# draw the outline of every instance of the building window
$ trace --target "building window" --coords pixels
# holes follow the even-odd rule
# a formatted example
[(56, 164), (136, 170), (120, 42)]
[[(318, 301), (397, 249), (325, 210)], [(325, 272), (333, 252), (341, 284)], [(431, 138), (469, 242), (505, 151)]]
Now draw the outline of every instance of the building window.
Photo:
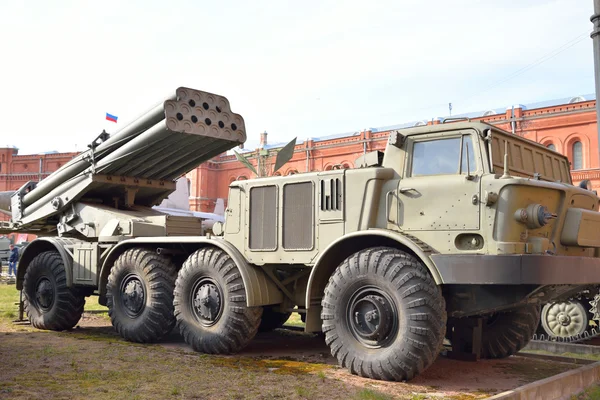
[(572, 155), (573, 161), (573, 168), (574, 170), (578, 170), (583, 168), (582, 155), (582, 144), (580, 141), (576, 141), (573, 145), (573, 157)]
[(556, 151), (556, 148), (554, 144), (551, 143), (547, 145), (547, 148), (553, 151)]

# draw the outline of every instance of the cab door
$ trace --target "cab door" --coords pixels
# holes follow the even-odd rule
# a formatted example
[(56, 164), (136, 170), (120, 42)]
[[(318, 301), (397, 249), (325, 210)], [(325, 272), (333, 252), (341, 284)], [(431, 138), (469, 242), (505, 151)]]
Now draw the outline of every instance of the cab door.
[(434, 135), (422, 135), (410, 137), (406, 144), (407, 157), (404, 168), (404, 177), (400, 180), (397, 190), (397, 196), (399, 204), (399, 227), (406, 231), (444, 231), (479, 230), (480, 226), (480, 179), (483, 170), (482, 158), (477, 139), (473, 131), (448, 132), (445, 136)]

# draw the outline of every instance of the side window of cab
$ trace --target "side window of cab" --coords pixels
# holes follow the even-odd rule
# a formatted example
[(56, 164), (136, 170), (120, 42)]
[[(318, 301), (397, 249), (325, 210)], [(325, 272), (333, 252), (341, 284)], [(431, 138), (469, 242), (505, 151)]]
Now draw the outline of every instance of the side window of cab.
[[(467, 174), (467, 169), (472, 174), (478, 170), (472, 139), (470, 135), (464, 135), (459, 137), (445, 138), (441, 138), (429, 140), (415, 141), (413, 145), (412, 154), (412, 161), (409, 176), (414, 177), (433, 175)], [(468, 154), (468, 165), (467, 162), (467, 152)]]

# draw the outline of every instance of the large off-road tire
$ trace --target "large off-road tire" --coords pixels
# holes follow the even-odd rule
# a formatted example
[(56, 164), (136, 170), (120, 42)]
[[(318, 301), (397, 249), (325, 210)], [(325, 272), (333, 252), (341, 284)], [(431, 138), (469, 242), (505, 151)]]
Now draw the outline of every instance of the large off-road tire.
[(590, 307), (579, 301), (575, 300), (570, 300), (545, 304), (542, 309), (540, 319), (541, 319), (540, 328), (546, 337), (567, 337), (576, 336), (584, 333), (588, 328), (591, 315), (589, 312)]
[(281, 328), (286, 321), (290, 318), (292, 312), (283, 313), (276, 311), (274, 311), (272, 307), (266, 306), (263, 309), (261, 320), (258, 331), (261, 332), (268, 332), (278, 328)]
[(57, 251), (46, 251), (36, 256), (29, 264), (26, 271), (23, 284), (24, 308), (31, 325), (38, 329), (61, 331), (73, 328), (79, 321), (83, 313), (85, 302), (85, 296), (75, 288), (67, 287), (65, 266), (61, 257)]
[(174, 305), (178, 328), (186, 343), (199, 352), (215, 354), (228, 354), (237, 352), (246, 346), (255, 336), (261, 321), (263, 307), (247, 307), (246, 302), (246, 290), (239, 270), (233, 259), (223, 250), (213, 247), (207, 247), (194, 252), (185, 262), (179, 273), (176, 281)]
[(331, 352), (341, 366), (347, 368), (353, 374), (380, 380), (410, 380), (430, 366), (437, 357), (442, 346), (446, 327), (445, 301), (440, 290), (423, 264), (410, 254), (393, 248), (378, 247), (360, 251), (347, 258), (333, 273), (326, 287), (322, 304), (322, 329)]
[(175, 326), (173, 303), (173, 293), (177, 271), (176, 266), (169, 257), (144, 248), (133, 248), (126, 251), (118, 257), (111, 270), (107, 285), (107, 304), (111, 321), (116, 331), (124, 338), (129, 341), (143, 343), (149, 343), (158, 341), (170, 332)]
[[(517, 353), (529, 343), (537, 329), (540, 319), (540, 312), (541, 306), (537, 305), (526, 305), (528, 306), (519, 307), (507, 312), (502, 312), (494, 314), (483, 321), (482, 329), (481, 350), (480, 357), (484, 359), (499, 359), (508, 357)], [(466, 343), (470, 343), (473, 338), (465, 338)]]

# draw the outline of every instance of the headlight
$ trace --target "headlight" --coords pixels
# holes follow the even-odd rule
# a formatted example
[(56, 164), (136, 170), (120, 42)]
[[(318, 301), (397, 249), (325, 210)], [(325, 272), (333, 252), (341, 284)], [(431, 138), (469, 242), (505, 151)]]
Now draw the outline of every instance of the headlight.
[(540, 228), (548, 224), (551, 219), (557, 218), (557, 215), (552, 213), (548, 211), (547, 207), (543, 206), (539, 204), (530, 204), (525, 208), (521, 208), (516, 211), (514, 216), (517, 221), (524, 224), (531, 229), (535, 229)]

